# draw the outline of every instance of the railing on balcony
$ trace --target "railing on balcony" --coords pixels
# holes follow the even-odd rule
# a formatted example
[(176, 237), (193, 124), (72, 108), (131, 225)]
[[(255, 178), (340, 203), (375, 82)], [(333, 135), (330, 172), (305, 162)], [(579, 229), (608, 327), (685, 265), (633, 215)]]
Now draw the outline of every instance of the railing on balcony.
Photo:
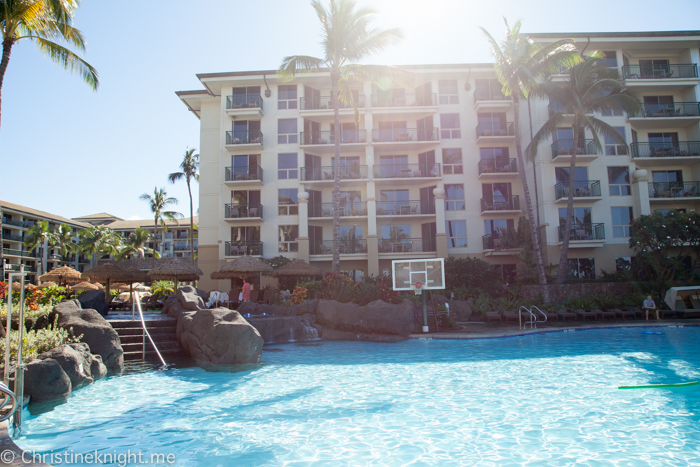
[(260, 144), (262, 147), (263, 141), (263, 135), (261, 131), (257, 130), (237, 130), (233, 131), (226, 131), (226, 145), (247, 144)]
[(700, 197), (700, 182), (696, 181), (688, 181), (686, 182), (660, 182), (650, 183), (648, 187), (649, 191), (649, 197), (653, 199), (671, 198)]
[(436, 163), (437, 164), (385, 164), (375, 165), (373, 169), (374, 173), (374, 178), (382, 179), (393, 178), (424, 178), (441, 177), (441, 165)]
[(62, 260), (62, 256), (59, 254), (49, 254), (48, 257), (49, 260), (54, 260), (58, 261)]
[(22, 250), (10, 249), (3, 248), (2, 253), (3, 251), (3, 255), (22, 256), (24, 252)]
[(510, 236), (506, 236), (506, 232), (503, 232), (503, 234), (499, 233), (493, 233), (482, 236), (482, 244), (484, 250), (506, 250), (510, 249), (521, 248), (521, 246), (512, 243), (511, 237), (515, 237), (512, 235)]
[[(595, 224), (591, 223), (588, 224), (572, 223), (569, 235), (569, 241), (589, 241), (593, 240), (597, 241), (604, 240), (605, 238), (604, 224), (600, 223)], [(562, 242), (564, 238), (565, 226), (559, 226), (558, 230), (559, 232), (559, 241)]]
[(232, 181), (245, 181), (256, 180), (263, 181), (263, 169), (259, 166), (255, 165), (253, 166), (243, 166), (225, 167), (225, 181), (229, 182)]
[(499, 211), (520, 210), (519, 196), (516, 195), (508, 197), (501, 196), (487, 197), (481, 198), (481, 208), (482, 212), (491, 211)]
[(24, 240), (23, 236), (19, 235), (4, 233), (3, 232), (2, 237), (3, 239), (7, 240), (23, 242)]
[(22, 221), (11, 219), (5, 218), (7, 217), (3, 217), (2, 220), (2, 224), (10, 225), (20, 227), (28, 228), (32, 226), (34, 222), (28, 221)]
[(190, 246), (185, 244), (186, 245), (174, 245), (173, 250), (176, 251), (188, 251), (190, 250)]
[(514, 136), (514, 122), (480, 122), (476, 128), (476, 134), (477, 138), (482, 137), (495, 137)]
[[(574, 197), (580, 198), (595, 197), (601, 197), (600, 181), (594, 180), (588, 180), (584, 181), (574, 181)], [(555, 199), (569, 198), (569, 182), (560, 182), (555, 185)]]
[[(300, 145), (320, 145), (335, 144), (335, 133), (331, 131), (313, 131), (309, 132), (300, 132)], [(353, 129), (351, 130), (340, 130), (340, 144), (367, 143), (366, 130), (362, 129), (358, 130)]]
[(504, 158), (502, 159), (485, 159), (479, 161), (478, 166), (479, 174), (492, 173), (517, 173), (517, 160)]
[[(574, 141), (573, 139), (559, 139), (551, 145), (553, 159), (559, 156), (569, 156), (573, 155)], [(582, 155), (590, 155), (597, 154), (597, 151), (594, 140), (579, 140), (577, 146), (577, 150), (576, 152), (577, 156)]]
[[(5, 271), (19, 271), (20, 269), (20, 265), (14, 264), (5, 264), (4, 267)], [(26, 269), (26, 264), (25, 266), (25, 271)]]
[[(339, 208), (339, 213), (340, 217), (359, 216), (367, 216), (367, 206), (366, 202), (358, 202), (340, 203)], [(322, 203), (318, 204), (309, 204), (308, 218), (332, 218), (334, 212), (333, 203)]]
[(411, 201), (408, 200), (404, 201), (377, 201), (377, 215), (390, 215), (395, 216), (418, 215), (426, 215), (435, 214), (435, 205), (434, 201), (423, 200)]
[(257, 108), (263, 109), (263, 100), (260, 94), (235, 94), (227, 96), (226, 105), (226, 109)]
[(377, 129), (372, 129), (372, 142), (404, 142), (439, 141), (440, 137), (439, 128), (426, 129), (422, 128), (417, 129), (411, 128)]
[(373, 94), (371, 97), (371, 103), (372, 107), (414, 107), (437, 106), (436, 93), (427, 94), (403, 93), (405, 94), (398, 96), (393, 96), (378, 94)]
[(68, 256), (62, 256), (61, 259), (62, 262), (66, 262), (71, 263), (75, 262), (76, 258), (75, 255), (70, 255)]
[(662, 157), (700, 157), (700, 141), (679, 141), (676, 142), (633, 143), (632, 146), (632, 156), (635, 158)]
[(435, 238), (404, 238), (402, 239), (379, 239), (378, 248), (378, 253), (404, 253), (427, 252), (436, 252), (436, 242)]
[(477, 89), (474, 93), (474, 102), (487, 101), (498, 101), (511, 100), (510, 96), (506, 96), (501, 92), (496, 91), (498, 90), (481, 90)]
[[(301, 168), (301, 181), (334, 181), (334, 166), (321, 166), (319, 167), (305, 167)], [(354, 180), (367, 179), (368, 177), (367, 165), (347, 165), (345, 166), (340, 166), (339, 169), (340, 180)]]
[[(323, 96), (319, 97), (300, 97), (300, 110), (333, 110), (333, 108), (331, 96)], [(365, 95), (359, 95), (354, 98), (355, 107), (360, 108), (365, 107)], [(339, 101), (339, 109), (350, 109), (354, 107), (350, 104), (347, 104)]]
[(697, 64), (651, 64), (649, 65), (626, 65), (622, 67), (624, 79), (669, 79), (698, 78)]
[[(349, 238), (340, 238), (340, 255), (367, 253), (367, 246), (366, 239), (360, 238), (353, 237)], [(324, 241), (310, 243), (310, 254), (315, 255), (331, 255), (333, 252), (333, 240), (326, 240)]]
[(225, 204), (225, 218), (229, 219), (238, 218), (263, 218), (263, 205), (259, 204)]
[(653, 104), (647, 103), (643, 104), (643, 110), (641, 114), (637, 115), (638, 117), (655, 118), (689, 117), (696, 117), (700, 116), (700, 103), (696, 102), (675, 102), (673, 103), (663, 103)]
[(234, 241), (230, 241), (225, 243), (225, 256), (241, 256), (248, 255), (261, 256), (263, 251), (263, 242), (248, 242)]

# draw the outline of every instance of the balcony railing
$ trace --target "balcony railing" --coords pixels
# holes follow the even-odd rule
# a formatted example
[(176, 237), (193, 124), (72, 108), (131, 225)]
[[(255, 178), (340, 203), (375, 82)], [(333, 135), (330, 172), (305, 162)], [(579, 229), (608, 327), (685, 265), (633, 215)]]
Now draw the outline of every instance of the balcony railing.
[(488, 250), (513, 249), (521, 247), (516, 244), (511, 244), (511, 241), (508, 236), (504, 236), (505, 232), (503, 234), (499, 233), (493, 233), (482, 236), (482, 242), (484, 250)]
[(257, 130), (237, 130), (233, 131), (226, 131), (226, 145), (247, 144), (260, 144), (262, 147), (263, 141), (263, 135), (261, 131)]
[(513, 136), (515, 135), (514, 128), (514, 123), (510, 122), (480, 122), (476, 128), (476, 134), (477, 138), (482, 137), (494, 137)]
[[(560, 139), (551, 144), (552, 152), (552, 157), (553, 159), (559, 156), (569, 156), (573, 155), (574, 141), (573, 139)], [(590, 155), (597, 154), (597, 151), (594, 140), (579, 140), (577, 146), (577, 150), (576, 152), (577, 156), (582, 155)]]
[(395, 216), (418, 215), (426, 215), (435, 214), (435, 205), (434, 201), (423, 200), (415, 201), (377, 201), (377, 215), (390, 215)]
[(10, 225), (20, 227), (28, 228), (32, 226), (34, 222), (26, 221), (22, 221), (11, 219), (5, 218), (7, 217), (3, 217), (2, 220), (2, 224)]
[(501, 196), (487, 197), (481, 199), (481, 208), (482, 212), (491, 211), (499, 211), (520, 210), (519, 196), (515, 195), (514, 196), (506, 197)]
[[(301, 181), (334, 181), (334, 166), (323, 166), (321, 167), (305, 167), (301, 168)], [(354, 180), (367, 179), (368, 177), (367, 165), (350, 165), (348, 166), (340, 166), (339, 169), (340, 180)]]
[(263, 242), (244, 242), (236, 241), (234, 242), (225, 242), (225, 256), (239, 256), (250, 255), (261, 256), (263, 251)]
[(665, 65), (661, 64), (651, 65), (626, 65), (622, 67), (624, 79), (671, 79), (698, 78), (697, 64), (671, 64)]
[(11, 249), (6, 249), (4, 247), (2, 251), (4, 256), (5, 255), (22, 256), (23, 256), (23, 253), (26, 253), (21, 250)]
[[(340, 217), (359, 216), (367, 216), (367, 206), (366, 202), (353, 202), (351, 203), (340, 203), (339, 208), (339, 213)], [(308, 214), (309, 218), (332, 218), (334, 212), (333, 203), (322, 203), (318, 204), (309, 204), (309, 212)]]
[[(313, 131), (309, 132), (300, 132), (300, 144), (305, 145), (320, 145), (335, 144), (335, 133), (331, 131)], [(341, 144), (363, 143), (367, 143), (366, 130), (361, 129), (359, 130), (341, 130), (340, 132)]]
[(226, 167), (225, 172), (225, 181), (245, 181), (256, 180), (263, 181), (263, 170), (260, 166), (254, 165), (256, 166), (242, 166)]
[(474, 93), (474, 102), (485, 101), (498, 101), (511, 100), (510, 96), (505, 96), (503, 93), (496, 90), (483, 90), (477, 89)]
[(190, 250), (190, 246), (188, 245), (174, 245), (173, 250), (176, 251), (188, 251)]
[[(366, 239), (352, 237), (352, 238), (340, 239), (340, 255), (367, 253), (367, 246)], [(333, 252), (333, 240), (326, 240), (319, 242), (314, 242), (310, 244), (310, 254), (315, 255), (331, 255)]]
[(236, 218), (263, 218), (263, 205), (259, 204), (225, 204), (225, 218), (229, 219)]
[(441, 177), (441, 168), (440, 164), (380, 164), (373, 167), (374, 174), (374, 178), (382, 179), (393, 178), (416, 178), (437, 177)]
[(75, 262), (76, 258), (75, 255), (70, 255), (68, 256), (62, 256), (61, 259), (62, 262), (67, 262), (71, 263)]
[(3, 232), (2, 237), (3, 239), (7, 240), (23, 242), (24, 240), (23, 236), (19, 235), (4, 233)]
[(517, 173), (517, 163), (516, 159), (508, 159), (505, 158), (501, 159), (485, 159), (479, 161), (478, 166), (479, 174), (492, 173)]
[[(584, 224), (572, 223), (569, 235), (569, 241), (579, 241), (604, 240), (605, 238), (604, 224), (600, 223), (596, 224)], [(559, 241), (562, 242), (564, 238), (565, 226), (559, 226), (558, 230), (559, 232)]]
[(62, 260), (62, 256), (59, 254), (49, 254), (48, 257), (49, 260), (53, 260), (58, 261)]
[[(333, 108), (331, 96), (323, 96), (319, 97), (300, 97), (300, 110), (333, 110)], [(354, 103), (357, 108), (365, 107), (365, 95), (359, 95), (354, 97)], [(354, 106), (339, 101), (339, 109), (350, 109)]]
[[(19, 271), (20, 269), (20, 265), (14, 264), (5, 264), (4, 267), (5, 271)], [(26, 264), (25, 266), (25, 271), (26, 269)]]
[[(594, 180), (589, 180), (585, 181), (574, 181), (574, 197), (582, 198), (593, 197), (601, 197), (600, 181)], [(555, 199), (569, 198), (569, 182), (560, 182), (555, 185)]]
[(436, 242), (435, 238), (404, 238), (402, 239), (379, 239), (378, 248), (379, 253), (403, 253), (426, 252), (436, 252)]
[(437, 106), (436, 93), (426, 94), (405, 93), (400, 96), (393, 96), (378, 94), (373, 94), (371, 97), (371, 103), (372, 107), (414, 107)]
[(439, 128), (426, 129), (422, 128), (416, 129), (403, 128), (387, 129), (372, 129), (372, 142), (404, 142), (427, 141), (439, 141), (440, 139)]
[(680, 141), (678, 142), (665, 142), (643, 143), (634, 143), (631, 145), (632, 149), (632, 156), (635, 158), (662, 157), (700, 157), (700, 141)]
[(262, 97), (258, 94), (235, 94), (233, 95), (227, 96), (226, 105), (226, 109), (256, 108), (263, 109), (263, 102)]
[(696, 181), (691, 181), (687, 182), (657, 182), (649, 184), (649, 197), (653, 199), (671, 198), (698, 197), (700, 196), (700, 182)]
[(656, 118), (690, 117), (696, 117), (700, 116), (700, 103), (696, 102), (676, 102), (674, 103), (667, 103), (651, 104), (647, 103), (643, 104), (643, 112), (637, 117)]

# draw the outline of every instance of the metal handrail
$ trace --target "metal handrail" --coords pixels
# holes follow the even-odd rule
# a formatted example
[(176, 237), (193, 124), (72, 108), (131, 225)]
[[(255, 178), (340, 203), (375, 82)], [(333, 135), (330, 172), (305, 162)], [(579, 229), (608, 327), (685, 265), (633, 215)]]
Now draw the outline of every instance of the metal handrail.
[(544, 320), (542, 321), (537, 321), (543, 323), (547, 322), (548, 317), (547, 317), (546, 313), (545, 313), (535, 305), (532, 305), (530, 309), (531, 311), (533, 307), (535, 309), (538, 311), (544, 316)]
[(519, 326), (522, 330), (523, 327), (522, 316), (520, 312), (521, 310), (525, 310), (526, 312), (530, 314), (533, 319), (525, 322), (524, 325), (530, 324), (531, 328), (536, 327), (537, 318), (536, 317), (532, 311), (524, 306), (520, 306), (519, 310), (518, 311), (519, 322)]
[(7, 414), (0, 416), (0, 423), (11, 418), (18, 407), (17, 399), (13, 391), (12, 391), (2, 382), (0, 382), (0, 392), (4, 397), (5, 399), (0, 407), (0, 409), (4, 408), (8, 401), (12, 400), (12, 408)]
[(141, 306), (141, 298), (139, 292), (134, 292), (135, 298), (135, 301), (132, 297), (132, 303), (136, 303), (136, 308), (139, 314), (144, 334), (142, 357), (145, 361), (145, 337), (147, 336), (158, 356), (162, 363), (165, 368), (167, 365), (159, 351), (156, 345), (151, 336), (148, 332), (146, 328), (145, 321), (143, 317)]

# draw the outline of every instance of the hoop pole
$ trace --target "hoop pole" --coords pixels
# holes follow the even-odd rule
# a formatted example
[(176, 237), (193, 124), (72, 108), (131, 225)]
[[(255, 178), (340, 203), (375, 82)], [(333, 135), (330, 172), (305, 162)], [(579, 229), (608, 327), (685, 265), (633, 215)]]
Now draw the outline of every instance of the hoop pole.
[(422, 330), (425, 334), (429, 332), (428, 320), (427, 315), (427, 311), (426, 294), (422, 293), (421, 294), (422, 298), (423, 314), (423, 325)]
[(431, 303), (433, 308), (435, 324), (436, 328), (436, 332), (439, 332), (438, 315), (437, 305), (437, 301), (435, 295), (434, 295), (432, 290), (430, 291), (431, 297)]

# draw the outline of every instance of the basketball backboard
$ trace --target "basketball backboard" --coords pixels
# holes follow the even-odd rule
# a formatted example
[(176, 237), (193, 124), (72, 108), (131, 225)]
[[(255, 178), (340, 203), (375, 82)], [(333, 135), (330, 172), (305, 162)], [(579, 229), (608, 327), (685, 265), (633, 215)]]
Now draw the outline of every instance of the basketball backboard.
[(441, 257), (431, 259), (397, 260), (392, 261), (392, 276), (393, 290), (402, 291), (414, 290), (411, 284), (421, 283), (423, 289), (445, 289), (444, 268), (444, 261)]

